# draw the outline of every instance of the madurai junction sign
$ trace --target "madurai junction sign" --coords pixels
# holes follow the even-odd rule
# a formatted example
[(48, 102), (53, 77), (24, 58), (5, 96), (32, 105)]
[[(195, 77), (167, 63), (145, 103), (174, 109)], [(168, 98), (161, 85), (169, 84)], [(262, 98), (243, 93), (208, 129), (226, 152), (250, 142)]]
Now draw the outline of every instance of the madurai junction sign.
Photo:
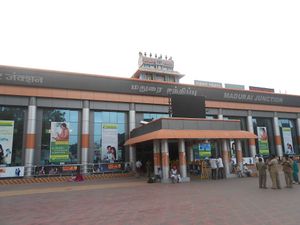
[(120, 78), (74, 73), (21, 68), (5, 66), (0, 66), (0, 85), (15, 85), (35, 87), (53, 88), (79, 90), (104, 92), (115, 93), (161, 96), (167, 97), (174, 94), (180, 95), (203, 96), (208, 100), (237, 102), (242, 103), (249, 103), (273, 105), (288, 106), (300, 107), (300, 96), (288, 95), (250, 91), (205, 87), (192, 85), (173, 83), (175, 84), (152, 81), (148, 81), (126, 78)]

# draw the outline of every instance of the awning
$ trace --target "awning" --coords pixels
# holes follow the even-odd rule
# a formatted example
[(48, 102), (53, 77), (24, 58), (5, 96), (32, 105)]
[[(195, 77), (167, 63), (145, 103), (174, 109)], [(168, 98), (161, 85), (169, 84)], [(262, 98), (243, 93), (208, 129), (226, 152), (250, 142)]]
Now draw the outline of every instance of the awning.
[(163, 129), (156, 131), (128, 139), (125, 143), (125, 145), (131, 145), (151, 140), (166, 139), (256, 139), (257, 137), (255, 134), (247, 131), (235, 130), (174, 130)]

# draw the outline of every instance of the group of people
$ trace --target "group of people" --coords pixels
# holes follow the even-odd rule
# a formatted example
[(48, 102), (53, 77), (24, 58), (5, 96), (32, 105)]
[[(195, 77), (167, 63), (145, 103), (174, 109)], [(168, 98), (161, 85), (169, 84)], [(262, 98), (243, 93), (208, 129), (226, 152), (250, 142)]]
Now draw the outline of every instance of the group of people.
[[(162, 169), (159, 167), (155, 173), (153, 178), (151, 175), (152, 167), (152, 166), (150, 161), (148, 160), (145, 165), (146, 165), (146, 171), (149, 183), (157, 182), (161, 182), (162, 178), (163, 178)], [(180, 174), (178, 170), (176, 165), (173, 165), (170, 170), (169, 173), (169, 178), (171, 179), (172, 183), (178, 183), (182, 182), (182, 179)], [(142, 167), (143, 165), (141, 161), (139, 160), (137, 160), (135, 164), (136, 168), (136, 177), (140, 177), (140, 176), (142, 172)]]
[(222, 156), (219, 156), (215, 158), (212, 155), (209, 160), (209, 164), (211, 169), (211, 178), (215, 180), (217, 179), (221, 179), (225, 178), (224, 166), (223, 161), (221, 157)]
[(271, 155), (269, 159), (264, 162), (263, 158), (259, 158), (257, 164), (256, 162), (256, 167), (258, 171), (259, 177), (259, 188), (267, 188), (266, 184), (267, 174), (267, 169), (268, 169), (272, 183), (272, 189), (281, 189), (281, 186), (279, 176), (279, 167), (280, 163), (282, 165), (282, 169), (284, 173), (286, 185), (287, 188), (291, 188), (293, 187), (293, 183), (295, 183), (299, 184), (299, 180), (298, 175), (299, 170), (297, 161), (293, 157), (288, 155), (284, 155), (284, 157), (282, 161), (278, 159), (275, 155)]
[(248, 164), (246, 163), (242, 164), (239, 164), (241, 165), (237, 164), (235, 166), (235, 171), (238, 177), (251, 177), (253, 172), (252, 170), (248, 168)]

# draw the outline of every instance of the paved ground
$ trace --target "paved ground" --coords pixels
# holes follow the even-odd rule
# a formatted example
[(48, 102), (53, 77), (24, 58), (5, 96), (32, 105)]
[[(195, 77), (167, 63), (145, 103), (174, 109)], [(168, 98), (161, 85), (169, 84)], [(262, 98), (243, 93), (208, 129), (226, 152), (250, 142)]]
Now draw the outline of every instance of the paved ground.
[(300, 185), (294, 185), (293, 189), (282, 188), (282, 190), (262, 189), (257, 188), (258, 178), (235, 178), (226, 180), (210, 181), (202, 181), (195, 179), (190, 183), (180, 184), (147, 184), (143, 178), (128, 178), (120, 179), (90, 181), (79, 183), (55, 183), (0, 186), (0, 225), (43, 225), (54, 224), (75, 225), (80, 224), (95, 225), (99, 224), (110, 225), (160, 225), (175, 224), (228, 225), (250, 225), (254, 224), (265, 225), (294, 225), (299, 224), (300, 218)]

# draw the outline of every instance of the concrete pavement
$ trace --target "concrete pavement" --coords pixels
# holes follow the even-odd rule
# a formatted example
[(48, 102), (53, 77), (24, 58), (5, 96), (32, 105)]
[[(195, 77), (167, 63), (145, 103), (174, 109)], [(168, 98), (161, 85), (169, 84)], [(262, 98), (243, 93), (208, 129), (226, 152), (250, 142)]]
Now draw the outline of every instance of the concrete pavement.
[[(299, 196), (300, 192), (300, 185), (294, 185), (293, 189), (282, 188), (282, 190), (258, 189), (258, 178), (237, 178), (213, 181), (202, 181), (193, 179), (191, 183), (173, 184), (147, 184), (143, 178), (120, 178), (122, 179), (86, 181), (81, 183), (57, 183), (18, 185), (8, 185), (0, 187), (0, 225), (43, 225), (54, 224), (74, 225), (81, 224), (92, 225), (96, 224), (115, 225), (155, 225), (181, 224), (226, 225), (250, 225), (254, 224), (265, 225), (294, 225), (299, 224), (300, 218), (299, 208), (300, 202)], [(270, 179), (267, 184), (270, 188)]]

